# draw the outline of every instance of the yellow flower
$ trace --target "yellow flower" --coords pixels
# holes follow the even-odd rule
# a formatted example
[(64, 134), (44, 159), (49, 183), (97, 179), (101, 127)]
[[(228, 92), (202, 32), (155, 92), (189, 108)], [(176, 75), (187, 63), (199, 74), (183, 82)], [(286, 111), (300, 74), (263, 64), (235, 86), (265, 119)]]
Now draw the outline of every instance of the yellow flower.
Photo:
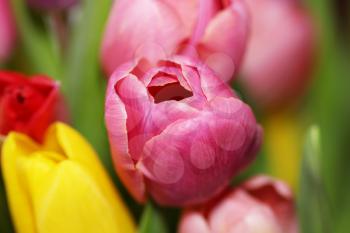
[(264, 123), (265, 138), (264, 140), (266, 148), (269, 168), (272, 175), (284, 180), (295, 190), (298, 186), (298, 182), (300, 169), (300, 162), (302, 151), (303, 135), (302, 123), (295, 112), (282, 112), (280, 113), (275, 113), (268, 116)]
[(73, 129), (62, 123), (55, 123), (48, 130), (43, 144), (39, 145), (25, 135), (18, 133), (10, 133), (3, 144), (1, 164), (11, 213), (17, 233), (123, 233), (135, 232), (135, 227), (130, 215), (103, 168), (91, 146)]

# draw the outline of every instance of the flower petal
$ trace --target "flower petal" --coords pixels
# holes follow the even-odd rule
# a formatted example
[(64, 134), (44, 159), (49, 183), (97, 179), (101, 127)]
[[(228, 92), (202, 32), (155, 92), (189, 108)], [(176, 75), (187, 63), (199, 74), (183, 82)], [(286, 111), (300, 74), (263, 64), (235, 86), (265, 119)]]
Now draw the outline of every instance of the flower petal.
[[(171, 124), (158, 135), (149, 140), (145, 145), (143, 156), (137, 165), (147, 178), (146, 180), (147, 188), (153, 197), (158, 203), (177, 206), (175, 205), (190, 205), (202, 202), (214, 196), (226, 186), (232, 176), (240, 170), (241, 162), (244, 158), (239, 156), (248, 148), (249, 144), (245, 143), (247, 138), (247, 134), (242, 135), (235, 129), (238, 132), (232, 132), (232, 128), (228, 127), (231, 123), (236, 126), (235, 119), (230, 122), (220, 119), (216, 116), (207, 112), (203, 112), (198, 117), (185, 120), (178, 120)], [(228, 138), (232, 135), (236, 135), (230, 143), (236, 144), (235, 148), (222, 146), (218, 146), (216, 138), (218, 134)], [(240, 136), (244, 137), (245, 141), (238, 144), (237, 140)], [(220, 179), (220, 183), (216, 182)], [(200, 194), (197, 190), (201, 190)]]
[(125, 77), (125, 71), (116, 71), (109, 81), (106, 97), (105, 108), (105, 120), (109, 138), (112, 156), (117, 173), (131, 194), (140, 202), (145, 201), (145, 187), (142, 175), (136, 170), (134, 162), (131, 157), (129, 152), (128, 143), (127, 118), (127, 114), (125, 106), (120, 97), (116, 94), (115, 83)]
[(243, 184), (243, 186), (249, 194), (261, 202), (269, 206), (273, 211), (279, 223), (283, 228), (285, 232), (296, 232), (297, 228), (297, 221), (295, 215), (295, 211), (294, 204), (293, 195), (290, 189), (286, 184), (282, 182), (263, 175), (254, 177), (254, 179), (249, 180)]
[[(199, 51), (201, 59), (205, 61), (220, 77), (223, 81), (228, 82), (239, 67), (244, 53), (248, 36), (249, 22), (246, 6), (242, 0), (235, 0), (224, 10), (216, 15), (209, 24), (199, 46)], [(225, 67), (221, 65), (225, 63)]]
[[(130, 60), (136, 62), (141, 58), (146, 58), (150, 63), (154, 63), (160, 59), (165, 58), (174, 52), (178, 43), (184, 39), (185, 35), (185, 30), (181, 21), (175, 11), (162, 1), (137, 0), (133, 1), (119, 1), (114, 4), (111, 15), (106, 28), (101, 54), (104, 68), (107, 74), (111, 74), (119, 65)], [(140, 15), (144, 16), (140, 21)]]
[[(274, 108), (279, 107), (289, 101), (295, 101), (295, 97), (300, 96), (309, 82), (310, 75), (310, 71), (312, 67), (314, 47), (314, 31), (312, 21), (306, 12), (294, 1), (286, 1), (264, 0), (260, 1), (248, 0), (247, 3), (252, 16), (252, 31), (242, 69), (242, 82), (244, 87), (255, 101), (263, 108)], [(283, 21), (283, 25), (279, 23)]]
[(181, 219), (182, 219), (179, 226), (179, 233), (190, 233), (188, 232), (195, 233), (212, 233), (212, 232), (208, 225), (207, 225), (205, 217), (200, 213), (194, 212), (190, 212), (184, 214)]

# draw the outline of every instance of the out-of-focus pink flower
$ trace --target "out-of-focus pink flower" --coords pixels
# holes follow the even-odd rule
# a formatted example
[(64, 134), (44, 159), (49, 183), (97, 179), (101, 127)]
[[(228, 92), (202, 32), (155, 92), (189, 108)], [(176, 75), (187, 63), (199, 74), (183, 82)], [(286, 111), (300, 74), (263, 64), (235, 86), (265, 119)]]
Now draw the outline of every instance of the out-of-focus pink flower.
[(310, 76), (312, 66), (314, 43), (314, 33), (311, 19), (298, 0), (247, 0), (248, 7), (251, 13), (252, 19), (252, 31), (250, 40), (248, 43), (247, 52), (242, 67), (242, 82), (251, 97), (263, 108), (276, 108), (300, 97), (308, 83)]
[(157, 66), (145, 73), (131, 62), (121, 66), (110, 78), (107, 91), (105, 117), (110, 144), (116, 170), (121, 179), (135, 199), (144, 203), (149, 193), (159, 204), (171, 206), (181, 206), (194, 204), (206, 201), (225, 188), (233, 176), (252, 161), (261, 143), (261, 128), (257, 124), (251, 109), (234, 95), (231, 89), (207, 67), (203, 64), (185, 57), (175, 57), (166, 61), (159, 62)]
[(274, 180), (265, 176), (258, 176), (251, 179), (239, 187), (231, 191), (220, 198), (202, 207), (187, 210), (182, 217), (179, 228), (179, 233), (297, 233), (298, 231), (293, 199), (291, 191), (283, 182)]
[(0, 64), (9, 56), (12, 49), (14, 45), (15, 39), (15, 25), (13, 17), (10, 6), (10, 0), (0, 0)]
[(120, 0), (115, 2), (114, 6), (111, 12), (104, 36), (101, 54), (104, 69), (109, 76), (121, 64), (131, 60), (136, 62), (142, 57), (146, 57), (151, 64), (155, 64), (159, 59), (165, 59), (174, 54), (185, 54), (200, 59), (211, 67), (225, 81), (229, 81), (239, 66), (244, 52), (248, 33), (249, 18), (243, 0), (156, 0)]
[(80, 1), (78, 0), (27, 0), (28, 4), (33, 8), (40, 10), (51, 11), (59, 11), (64, 10), (78, 3)]

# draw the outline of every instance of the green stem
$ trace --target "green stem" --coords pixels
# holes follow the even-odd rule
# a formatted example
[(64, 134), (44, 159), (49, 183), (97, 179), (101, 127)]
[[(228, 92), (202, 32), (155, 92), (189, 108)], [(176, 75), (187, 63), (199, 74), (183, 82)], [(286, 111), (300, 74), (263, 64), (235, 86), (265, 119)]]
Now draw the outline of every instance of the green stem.
[(34, 24), (29, 14), (24, 0), (13, 0), (11, 1), (16, 21), (19, 34), (24, 48), (30, 60), (29, 61), (33, 69), (33, 72), (46, 74), (54, 78), (54, 79), (61, 80), (60, 62), (52, 47), (52, 45), (46, 34), (38, 29)]
[(111, 172), (112, 169), (109, 152), (109, 147), (104, 122), (104, 100), (106, 84), (106, 80), (101, 73), (99, 55), (101, 42), (105, 25), (111, 5), (111, 0), (102, 0), (98, 1), (88, 0), (82, 1), (82, 10), (80, 19), (74, 27), (72, 40), (68, 49), (67, 57), (65, 82), (63, 82), (63, 88), (70, 105), (74, 126), (90, 141), (101, 157), (102, 162), (108, 167)]
[(350, 177), (350, 171), (348, 167), (350, 160), (348, 147), (350, 134), (350, 129), (349, 125), (350, 113), (349, 99), (347, 90), (350, 86), (350, 81), (347, 77), (350, 72), (350, 65), (348, 61), (348, 54), (346, 48), (346, 44), (342, 44), (341, 36), (337, 34), (336, 25), (333, 9), (333, 0), (309, 0), (310, 2), (318, 23), (320, 35), (319, 60), (318, 68), (315, 77), (314, 100), (314, 115), (317, 122), (319, 122), (323, 134), (321, 145), (323, 151), (321, 165), (322, 174), (325, 185), (326, 193), (329, 194), (329, 202), (332, 212), (331, 217), (334, 222), (332, 232), (338, 233), (342, 232), (346, 229), (350, 229), (350, 222), (345, 220), (350, 217), (350, 198), (350, 186), (347, 177)]

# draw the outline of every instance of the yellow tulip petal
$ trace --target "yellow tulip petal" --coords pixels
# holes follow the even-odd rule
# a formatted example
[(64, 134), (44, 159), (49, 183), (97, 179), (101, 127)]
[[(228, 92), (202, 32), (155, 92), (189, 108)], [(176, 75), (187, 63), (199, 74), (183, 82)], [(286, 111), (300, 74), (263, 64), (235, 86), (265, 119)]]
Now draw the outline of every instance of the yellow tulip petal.
[(24, 174), (17, 170), (23, 166), (23, 162), (26, 158), (26, 156), (39, 148), (40, 147), (30, 140), (27, 136), (16, 133), (10, 133), (7, 137), (3, 144), (1, 157), (2, 161), (1, 165), (8, 199), (11, 213), (17, 232), (32, 233), (36, 232), (35, 228), (34, 215), (30, 204), (31, 202), (30, 198), (27, 194), (27, 190), (23, 184)]
[(128, 233), (135, 232), (135, 226), (127, 210), (122, 202), (98, 159), (97, 155), (91, 147), (76, 131), (61, 123), (56, 123), (49, 128), (43, 146), (38, 145), (26, 136), (16, 133), (10, 134), (4, 143), (2, 163), (4, 178), (11, 212), (18, 233), (54, 233), (58, 232), (73, 233), (105, 232), (109, 233)]

